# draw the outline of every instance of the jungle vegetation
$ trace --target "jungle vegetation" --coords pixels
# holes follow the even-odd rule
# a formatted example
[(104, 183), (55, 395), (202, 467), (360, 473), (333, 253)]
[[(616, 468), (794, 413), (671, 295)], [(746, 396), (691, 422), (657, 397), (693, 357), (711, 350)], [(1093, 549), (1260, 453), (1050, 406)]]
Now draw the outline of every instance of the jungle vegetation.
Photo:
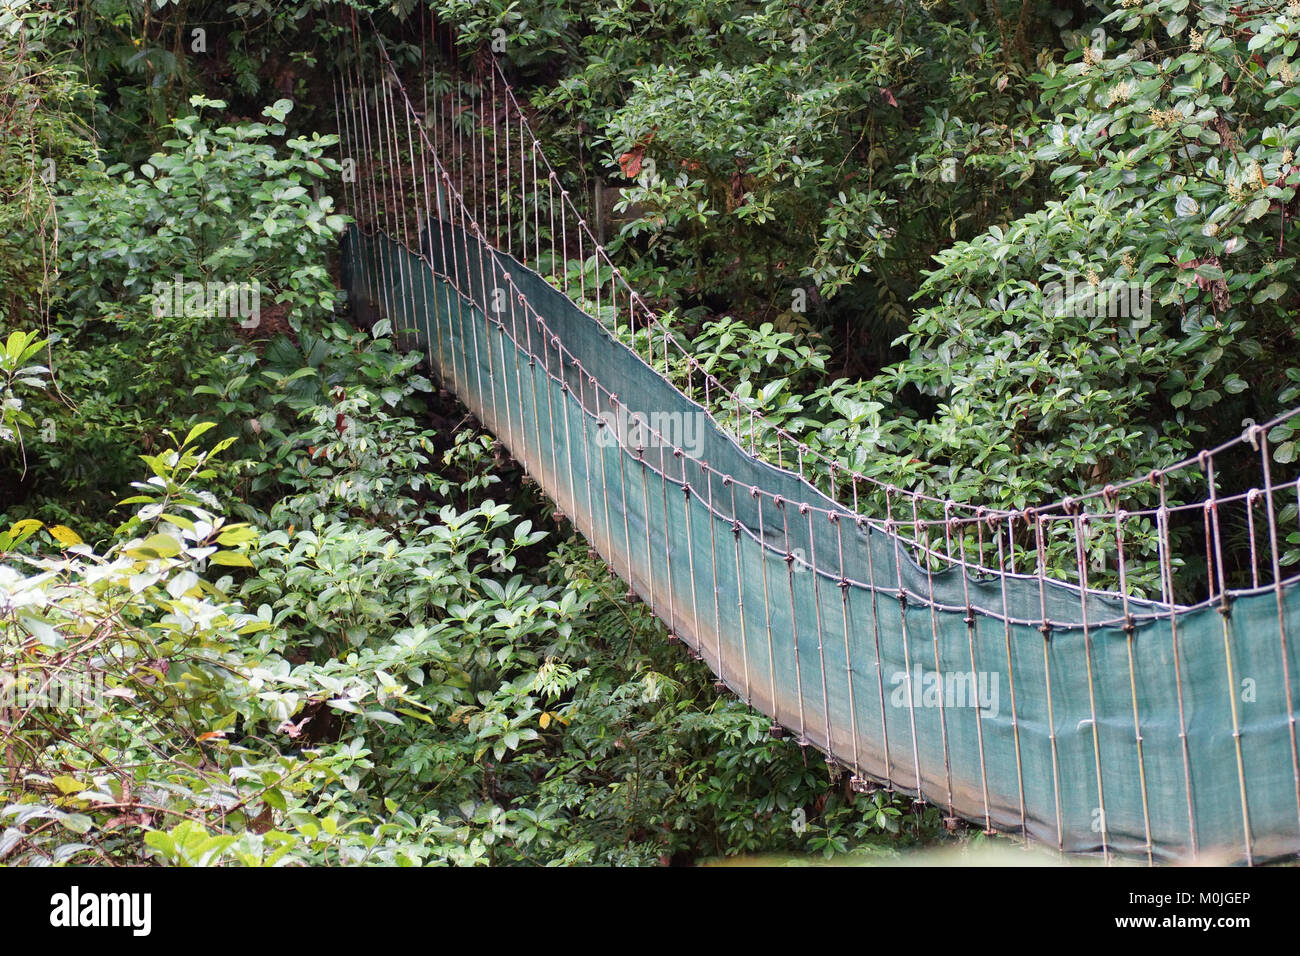
[[(754, 852), (894, 854), (946, 835), (938, 811), (883, 791), (865, 795), (714, 684), (597, 559), (381, 322), (357, 329), (338, 286), (336, 245), (347, 224), (330, 88), (344, 6), (372, 14), (398, 57), (414, 56), (430, 21), (446, 57), (471, 57), (495, 43), (575, 190), (621, 189), (610, 245), (629, 276), (691, 341), (694, 354), (810, 445), (854, 470), (928, 493), (1016, 509), (1166, 465), (1294, 405), (1300, 394), (1295, 250), (1300, 138), (1300, 2), (1178, 0), (613, 0), (601, 3), (543, 0), (0, 0), (0, 664), (10, 696), (0, 713), (0, 863), (343, 864), (656, 864)], [(1052, 285), (1138, 284), (1151, 305), (1142, 316), (1066, 315), (1043, 306)], [(234, 281), (258, 285), (267, 322), (248, 330), (212, 301), (179, 308), (171, 289)], [(12, 692), (72, 671), (94, 676), (100, 707), (13, 706)], [(1268, 436), (1275, 462), (1291, 465), (1299, 438), (1284, 424)]]

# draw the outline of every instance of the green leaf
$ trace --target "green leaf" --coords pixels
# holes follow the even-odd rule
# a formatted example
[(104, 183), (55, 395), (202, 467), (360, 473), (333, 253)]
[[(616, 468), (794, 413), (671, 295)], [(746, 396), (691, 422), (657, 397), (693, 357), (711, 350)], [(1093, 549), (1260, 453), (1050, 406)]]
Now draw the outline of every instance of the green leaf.
[(79, 834), (85, 834), (92, 828), (94, 821), (90, 816), (78, 813), (72, 813), (63, 815), (61, 822), (64, 827), (74, 833)]
[(216, 426), (216, 422), (202, 422), (192, 427), (181, 446), (186, 447), (190, 445), (199, 437)]
[(61, 775), (52, 778), (51, 782), (65, 795), (78, 793), (88, 788), (87, 785), (67, 775)]
[(251, 542), (256, 540), (258, 536), (257, 532), (252, 528), (247, 526), (228, 526), (217, 538), (218, 543), (225, 546), (234, 546)]
[(1287, 291), (1287, 287), (1285, 283), (1278, 281), (1271, 283), (1265, 288), (1256, 293), (1252, 300), (1253, 304), (1260, 304), (1267, 301), (1278, 299)]
[(172, 524), (184, 530), (191, 531), (195, 530), (195, 523), (187, 517), (173, 514), (163, 514), (159, 516), (159, 520)]
[(167, 533), (157, 533), (147, 538), (136, 547), (127, 549), (126, 553), (132, 557), (148, 559), (167, 558), (174, 557), (180, 554), (182, 548), (176, 538)]
[(1243, 218), (1242, 222), (1250, 222), (1261, 217), (1267, 213), (1271, 205), (1270, 200), (1266, 197), (1260, 197), (1250, 204)]
[(210, 556), (208, 560), (210, 564), (222, 566), (241, 567), (253, 567), (252, 562), (244, 555), (238, 552), (226, 551), (218, 551)]

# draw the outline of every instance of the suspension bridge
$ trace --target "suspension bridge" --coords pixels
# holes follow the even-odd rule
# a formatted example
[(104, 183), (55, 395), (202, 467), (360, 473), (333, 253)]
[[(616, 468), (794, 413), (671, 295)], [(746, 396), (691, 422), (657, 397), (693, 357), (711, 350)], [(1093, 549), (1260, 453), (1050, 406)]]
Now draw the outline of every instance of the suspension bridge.
[[(1297, 502), (1300, 483), (1274, 478), (1266, 424), (1168, 469), (1027, 510), (1005, 510), (927, 496), (868, 478), (763, 417), (758, 405), (713, 376), (626, 280), (551, 163), (501, 65), (489, 56), (453, 71), (422, 44), (419, 64), (398, 66), (371, 24), (348, 22), (357, 53), (337, 73), (335, 92), (341, 150), (358, 165), (345, 199), (354, 221), (343, 246), (344, 283), (357, 314), (387, 317), (409, 346), (423, 351), (439, 379), (495, 435), (625, 583), (739, 698), (850, 776), (854, 791), (888, 787), (942, 808), (949, 818), (1076, 852), (1165, 861), (1262, 862), (1300, 853), (1300, 781), (1294, 677), (1300, 663), (1288, 626), (1300, 609), (1298, 578), (1285, 574), (1286, 509)], [(1257, 475), (1248, 488), (1223, 480), (1229, 470)]]

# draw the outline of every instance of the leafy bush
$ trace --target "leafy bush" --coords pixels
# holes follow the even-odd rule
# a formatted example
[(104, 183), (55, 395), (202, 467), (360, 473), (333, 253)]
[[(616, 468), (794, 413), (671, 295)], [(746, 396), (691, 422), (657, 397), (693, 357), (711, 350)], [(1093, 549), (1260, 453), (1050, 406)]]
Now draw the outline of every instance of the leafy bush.
[[(215, 126), (196, 113), (169, 124), (174, 137), (137, 172), (123, 165), (95, 166), (58, 200), (63, 233), (59, 308), (53, 325), (65, 343), (56, 377), (59, 390), (34, 411), (51, 426), (32, 463), (37, 483), (45, 496), (73, 495), (101, 511), (130, 477), (132, 447), (151, 448), (166, 428), (185, 428), (203, 409), (192, 389), (213, 376), (232, 342), (247, 351), (239, 326), (254, 336), (278, 318), (283, 329), (332, 310), (337, 296), (325, 259), (344, 223), (318, 185), (338, 164), (324, 156), (334, 137), (290, 138), (277, 148), (291, 104), (283, 100), (264, 111), (273, 122)], [(236, 305), (207, 294), (207, 289), (241, 287), (258, 311), (235, 314)], [(199, 111), (224, 108), (222, 101), (194, 99)]]
[(0, 7), (0, 124), (6, 132), (0, 144), (0, 321), (23, 325), (44, 320), (49, 286), (57, 269), (59, 228), (55, 191), (59, 183), (74, 182), (91, 153), (89, 132), (76, 113), (86, 102), (88, 91), (71, 62), (70, 51), (60, 49), (55, 38), (73, 19), (71, 12), (39, 7), (28, 0), (15, 0)]

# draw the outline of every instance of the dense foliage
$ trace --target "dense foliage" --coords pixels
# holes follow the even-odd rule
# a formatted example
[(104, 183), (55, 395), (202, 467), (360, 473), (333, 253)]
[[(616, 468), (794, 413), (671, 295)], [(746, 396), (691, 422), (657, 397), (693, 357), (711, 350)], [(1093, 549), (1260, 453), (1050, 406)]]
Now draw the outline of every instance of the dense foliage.
[[(462, 426), (409, 357), (396, 352), (385, 322), (364, 333), (342, 324), (328, 255), (344, 223), (329, 198), (339, 188), (332, 136), (288, 128), (296, 105), (280, 96), (255, 121), (231, 116), (234, 98), (266, 92), (259, 81), (192, 93), (193, 64), (158, 51), (142, 63), (153, 79), (120, 85), (143, 65), (136, 52), (167, 32), (144, 4), (90, 4), (79, 30), (35, 4), (12, 5), (4, 52), (18, 102), (58, 76), (69, 91), (28, 116), (26, 149), (42, 155), (49, 129), (62, 131), (59, 175), (20, 184), (47, 202), (59, 226), (56, 269), (43, 262), (52, 242), (6, 260), (39, 294), (16, 298), (0, 363), (6, 522), (0, 540), (0, 589), (5, 691), (0, 858), (7, 862), (332, 863), (651, 863), (742, 851), (888, 849), (935, 830), (937, 810), (909, 810), (884, 794), (854, 800), (819, 760), (768, 734), (768, 720), (714, 691), (708, 671), (671, 644), (645, 608), (623, 603), (622, 588), (498, 458), (489, 438)], [(260, 290), (262, 307), (255, 323), (200, 290), (238, 280)], [(102, 131), (144, 127), (148, 134), (114, 146)], [(94, 66), (84, 77), (72, 67), (74, 39)]]
[[(1296, 403), (1294, 246), (1297, 240), (1299, 7), (1260, 0), (1230, 7), (1180, 0), (1112, 4), (726, 4), (618, 4), (562, 24), (514, 4), (469, 18), (471, 36), (507, 24), (506, 52), (543, 84), (534, 100), (554, 118), (557, 136), (580, 117), (611, 184), (623, 183), (627, 215), (620, 237), (635, 282), (654, 289), (694, 349), (755, 409), (846, 469), (955, 501), (1021, 509), (1142, 474), (1234, 437)], [(1291, 428), (1272, 430), (1275, 462), (1290, 467), (1298, 458)], [(1169, 489), (1174, 500), (1200, 494), (1198, 479), (1187, 471)], [(574, 67), (556, 81), (542, 50), (571, 57)], [(737, 343), (766, 358), (753, 366), (738, 360)], [(1249, 487), (1246, 470), (1223, 479), (1233, 491)]]
[[(1, 861), (228, 863), (652, 863), (750, 851), (889, 852), (938, 833), (938, 813), (879, 793), (862, 796), (737, 701), (716, 694), (707, 671), (674, 646), (513, 467), (393, 342), (385, 321), (363, 333), (348, 325), (331, 264), (344, 188), (330, 120), (330, 69), (341, 56), (336, 2), (81, 0), (72, 12), (33, 0), (0, 0), (0, 599)], [(948, 497), (1018, 508), (1155, 468), (1267, 418), (1300, 396), (1295, 344), (1300, 6), (1275, 2), (956, 0), (870, 2), (409, 0), (371, 5), (401, 59), (428, 42), (467, 57), (494, 43), (535, 108), (571, 190), (621, 190), (613, 246), (625, 269), (711, 369), (767, 415), (848, 468)], [(258, 288), (261, 312), (249, 323), (205, 290), (234, 283)], [(1139, 290), (1119, 315), (1090, 305), (1099, 290)], [(1285, 425), (1271, 436), (1280, 466), (1300, 457)]]

